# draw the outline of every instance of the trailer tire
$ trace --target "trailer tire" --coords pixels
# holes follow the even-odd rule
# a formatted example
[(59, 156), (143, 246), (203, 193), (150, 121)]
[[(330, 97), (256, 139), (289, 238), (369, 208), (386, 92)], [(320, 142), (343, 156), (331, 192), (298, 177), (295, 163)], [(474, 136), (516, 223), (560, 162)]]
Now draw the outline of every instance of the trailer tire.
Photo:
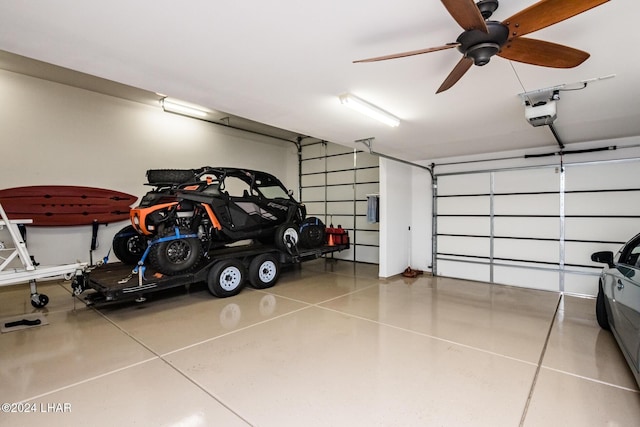
[(130, 224), (129, 226), (123, 228), (114, 236), (112, 245), (115, 256), (126, 265), (136, 265), (142, 256), (147, 246), (147, 239), (136, 231)]
[(147, 171), (147, 179), (149, 184), (181, 184), (187, 182), (192, 182), (196, 180), (196, 172), (192, 169), (151, 169)]
[(241, 291), (244, 284), (246, 275), (244, 266), (241, 261), (234, 259), (228, 259), (217, 262), (210, 270), (208, 276), (207, 283), (210, 293), (219, 298), (224, 298), (236, 295)]
[(278, 259), (272, 254), (266, 253), (257, 256), (252, 259), (249, 265), (249, 280), (252, 286), (257, 289), (265, 289), (274, 286), (279, 277), (280, 271), (280, 267)]
[(297, 249), (299, 239), (299, 235), (297, 227), (291, 223), (284, 223), (279, 226), (276, 230), (274, 238), (276, 248), (288, 253), (291, 254)]
[[(158, 272), (169, 275), (174, 275), (180, 273), (185, 273), (193, 270), (201, 260), (203, 252), (200, 240), (196, 237), (181, 238), (158, 243), (152, 245), (149, 252), (149, 260), (151, 264)], [(162, 233), (162, 237), (166, 237), (174, 235), (175, 231), (172, 229), (167, 229)], [(192, 234), (189, 229), (180, 227), (179, 230), (180, 234)]]

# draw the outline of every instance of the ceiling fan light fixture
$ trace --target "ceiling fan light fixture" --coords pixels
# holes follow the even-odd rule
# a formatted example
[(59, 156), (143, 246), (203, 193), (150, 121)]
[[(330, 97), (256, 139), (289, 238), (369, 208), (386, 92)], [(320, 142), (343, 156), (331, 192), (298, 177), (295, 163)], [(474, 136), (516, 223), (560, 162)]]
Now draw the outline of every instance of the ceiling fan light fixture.
[(400, 119), (376, 106), (352, 94), (348, 93), (339, 96), (340, 102), (344, 105), (380, 122), (392, 127), (397, 127), (400, 123)]
[(172, 101), (163, 98), (160, 102), (164, 111), (167, 112), (180, 114), (197, 118), (202, 118), (207, 117), (208, 113), (201, 109), (191, 106), (186, 105)]
[(466, 52), (466, 56), (471, 58), (474, 60), (474, 64), (478, 66), (482, 66), (487, 64), (492, 56), (496, 54), (500, 51), (500, 45), (495, 43), (482, 43), (469, 48)]

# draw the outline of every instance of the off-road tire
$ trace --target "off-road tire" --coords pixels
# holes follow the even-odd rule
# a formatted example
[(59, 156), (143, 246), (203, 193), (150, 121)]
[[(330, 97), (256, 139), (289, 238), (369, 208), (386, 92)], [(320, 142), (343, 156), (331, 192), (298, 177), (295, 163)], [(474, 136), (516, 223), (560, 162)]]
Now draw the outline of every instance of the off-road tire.
[[(202, 259), (203, 251), (200, 240), (196, 237), (180, 238), (159, 243), (152, 244), (149, 253), (149, 262), (154, 269), (163, 274), (169, 275), (173, 275), (181, 273), (187, 273), (194, 270)], [(166, 237), (175, 235), (175, 229), (169, 228), (162, 232), (161, 237)], [(178, 232), (182, 235), (187, 235), (192, 233), (189, 229), (181, 227)]]
[(196, 180), (196, 172), (192, 169), (151, 169), (147, 171), (147, 180), (149, 184), (180, 184), (188, 182), (192, 182)]
[(276, 230), (274, 238), (275, 246), (280, 250), (286, 252), (290, 254), (297, 252), (297, 247), (299, 240), (298, 227), (291, 223), (284, 223), (279, 226)]
[(299, 246), (307, 248), (314, 248), (322, 246), (324, 244), (326, 235), (326, 228), (322, 221), (315, 217), (310, 217), (305, 219), (300, 226), (299, 233)]
[(142, 256), (147, 246), (147, 238), (140, 234), (130, 225), (123, 228), (114, 236), (112, 245), (115, 256), (123, 263), (129, 265), (136, 265)]

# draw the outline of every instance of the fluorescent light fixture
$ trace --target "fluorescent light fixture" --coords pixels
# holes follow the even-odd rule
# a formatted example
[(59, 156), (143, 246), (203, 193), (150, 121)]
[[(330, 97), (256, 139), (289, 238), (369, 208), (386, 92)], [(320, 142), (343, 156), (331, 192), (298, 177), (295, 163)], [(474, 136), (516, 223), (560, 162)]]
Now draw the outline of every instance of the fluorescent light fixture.
[(366, 101), (351, 94), (347, 93), (339, 96), (340, 102), (345, 105), (359, 112), (385, 124), (392, 127), (397, 127), (400, 123), (400, 119), (374, 105), (371, 104)]
[(161, 102), (162, 107), (165, 112), (169, 112), (181, 114), (198, 118), (203, 118), (207, 116), (207, 112), (203, 110), (193, 107), (167, 100), (165, 97)]

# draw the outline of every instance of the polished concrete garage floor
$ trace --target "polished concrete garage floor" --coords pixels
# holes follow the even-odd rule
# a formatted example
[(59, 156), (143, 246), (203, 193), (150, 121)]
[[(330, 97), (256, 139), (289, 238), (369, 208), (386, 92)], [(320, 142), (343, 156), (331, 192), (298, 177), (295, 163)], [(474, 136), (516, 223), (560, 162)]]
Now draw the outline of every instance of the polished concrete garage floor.
[(0, 320), (31, 312), (44, 312), (48, 325), (0, 334), (0, 401), (17, 404), (2, 408), (24, 413), (0, 412), (1, 426), (243, 426), (591, 426), (637, 426), (640, 419), (640, 393), (611, 335), (597, 327), (593, 299), (583, 299), (540, 291), (432, 277), (377, 279), (377, 266), (317, 260), (283, 272), (279, 284), (266, 291), (247, 289), (234, 298), (216, 299), (200, 285), (140, 304), (130, 303), (92, 309), (71, 297), (68, 284), (42, 283), (38, 289), (52, 300), (44, 311), (32, 309), (25, 286), (0, 287)]

